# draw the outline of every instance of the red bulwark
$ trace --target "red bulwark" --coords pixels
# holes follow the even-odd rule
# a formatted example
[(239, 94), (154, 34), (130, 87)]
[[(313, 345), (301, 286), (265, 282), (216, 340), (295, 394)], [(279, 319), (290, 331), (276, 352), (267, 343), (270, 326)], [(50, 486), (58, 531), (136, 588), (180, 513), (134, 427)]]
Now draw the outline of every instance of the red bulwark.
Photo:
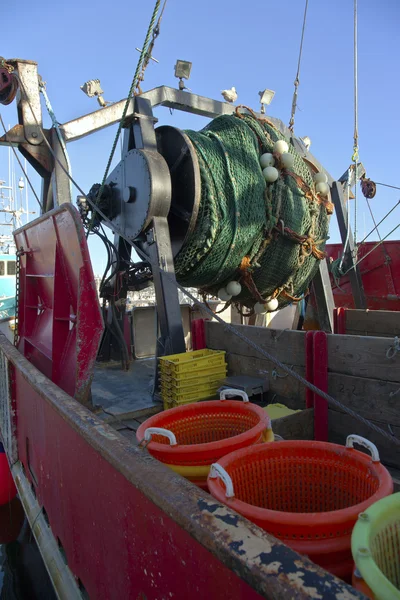
[[(377, 242), (368, 242), (359, 247), (358, 260), (366, 256), (359, 264), (363, 285), (367, 301), (367, 308), (371, 310), (381, 310), (400, 311), (400, 241), (385, 241), (382, 245), (374, 250), (367, 257), (366, 254), (372, 250)], [(332, 281), (335, 307), (355, 308), (350, 283), (348, 276), (343, 276), (339, 282), (339, 287)], [(343, 249), (341, 244), (327, 244), (326, 249), (328, 256), (334, 260), (341, 257)]]
[[(62, 404), (58, 409), (31, 387), (17, 368), (14, 375), (18, 410), (18, 452), (27, 476), (32, 483), (39, 503), (46, 510), (53, 534), (64, 551), (69, 568), (85, 589), (89, 597), (98, 600), (186, 600), (190, 598), (209, 600), (256, 600), (262, 597), (194, 539), (184, 528), (173, 521), (163, 509), (163, 498), (171, 493), (165, 477), (165, 488), (160, 483), (159, 494), (160, 507), (148, 499), (139, 488), (130, 482), (126, 476), (137, 476), (139, 450), (131, 446), (129, 463), (125, 464), (125, 472), (121, 472), (102, 455), (98, 448), (93, 447), (90, 433), (95, 423), (97, 435), (104, 439), (104, 444), (114, 443), (114, 459), (128, 443), (115, 431), (96, 423), (90, 413), (83, 406), (74, 418), (74, 427), (66, 419), (64, 413), (74, 414), (77, 403), (63, 395)], [(157, 478), (149, 463), (146, 468), (147, 476)]]
[(20, 286), (18, 309), (19, 335), (19, 351), (44, 374), (66, 392), (82, 402), (87, 402), (96, 357), (103, 329), (103, 323), (84, 231), (78, 211), (71, 204), (65, 204), (16, 231), (14, 235), (17, 248), (21, 253)]

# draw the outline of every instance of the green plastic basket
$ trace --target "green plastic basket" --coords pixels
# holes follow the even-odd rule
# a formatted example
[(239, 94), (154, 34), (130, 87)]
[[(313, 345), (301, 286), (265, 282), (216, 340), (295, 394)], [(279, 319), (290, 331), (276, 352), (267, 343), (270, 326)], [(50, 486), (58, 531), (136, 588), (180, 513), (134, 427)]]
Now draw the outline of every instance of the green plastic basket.
[(372, 591), (376, 600), (400, 600), (400, 492), (380, 500), (359, 515), (358, 520), (353, 530), (352, 537), (352, 552), (356, 567), (362, 578)]

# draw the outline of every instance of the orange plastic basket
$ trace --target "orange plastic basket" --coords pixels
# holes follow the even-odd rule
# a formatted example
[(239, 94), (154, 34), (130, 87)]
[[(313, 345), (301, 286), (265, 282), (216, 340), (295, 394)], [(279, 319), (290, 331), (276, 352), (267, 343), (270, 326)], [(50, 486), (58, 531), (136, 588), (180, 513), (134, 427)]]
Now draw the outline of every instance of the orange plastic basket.
[[(380, 464), (378, 451), (374, 445), (358, 436), (348, 436), (346, 447), (330, 443), (307, 441), (284, 441), (274, 444), (265, 444), (237, 451), (220, 459), (217, 465), (213, 465), (208, 478), (209, 491), (212, 495), (278, 538), (300, 553), (307, 555), (316, 563), (340, 577), (350, 580), (352, 571), (351, 532), (359, 513), (379, 499), (392, 493), (393, 481), (387, 469)], [(372, 457), (353, 448), (353, 442), (364, 444), (371, 452)]]
[[(139, 442), (151, 439), (147, 446), (150, 453), (160, 461), (170, 465), (193, 466), (210, 465), (226, 454), (243, 447), (262, 442), (264, 432), (271, 427), (270, 420), (266, 412), (258, 406), (249, 402), (246, 395), (247, 402), (223, 399), (199, 402), (170, 409), (153, 416), (144, 422), (138, 429), (136, 435)], [(225, 395), (241, 395), (240, 390), (224, 390)], [(150, 435), (145, 434), (151, 428)]]

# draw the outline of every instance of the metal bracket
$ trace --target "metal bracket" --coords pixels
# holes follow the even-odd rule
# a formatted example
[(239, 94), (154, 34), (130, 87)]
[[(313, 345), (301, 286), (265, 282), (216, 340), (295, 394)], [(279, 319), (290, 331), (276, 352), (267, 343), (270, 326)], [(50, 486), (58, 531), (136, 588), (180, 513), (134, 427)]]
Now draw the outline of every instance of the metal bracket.
[(30, 61), (23, 61), (19, 60), (10, 61), (12, 64), (16, 64), (20, 85), (17, 97), (17, 102), (19, 122), (24, 128), (24, 135), (27, 142), (34, 145), (42, 144), (43, 138), (41, 130), (42, 124), (42, 116), (39, 87), (39, 82), (37, 68), (37, 63)]
[(344, 198), (342, 185), (338, 182), (334, 182), (332, 188), (331, 194), (334, 205), (343, 246), (344, 246), (347, 239), (347, 245), (344, 262), (345, 269), (348, 270), (348, 274), (351, 285), (355, 306), (356, 309), (367, 309), (367, 304), (361, 276), (359, 268), (355, 265), (354, 258), (354, 241), (350, 226), (348, 227), (347, 209)]
[(321, 330), (329, 333), (333, 333), (334, 327), (333, 320), (334, 300), (327, 262), (325, 258), (325, 260), (320, 261), (318, 270), (312, 282), (316, 301), (319, 325)]

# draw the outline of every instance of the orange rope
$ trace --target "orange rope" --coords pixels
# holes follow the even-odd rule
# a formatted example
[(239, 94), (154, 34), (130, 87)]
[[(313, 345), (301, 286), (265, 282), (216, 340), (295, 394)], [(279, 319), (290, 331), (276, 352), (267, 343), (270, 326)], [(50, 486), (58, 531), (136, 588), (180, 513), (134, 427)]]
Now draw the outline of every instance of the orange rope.
[(240, 267), (241, 275), (240, 281), (243, 282), (252, 295), (254, 299), (255, 299), (262, 304), (264, 304), (268, 301), (263, 298), (258, 290), (256, 285), (253, 279), (250, 270), (251, 266), (250, 257), (246, 255), (242, 260)]
[[(317, 260), (323, 260), (327, 256), (325, 252), (319, 250), (317, 246), (324, 242), (322, 240), (316, 241), (310, 236), (302, 236), (298, 234), (294, 231), (287, 227), (274, 227), (275, 231), (281, 234), (302, 246), (300, 247), (303, 249), (301, 251), (303, 256), (305, 257), (313, 255)], [(282, 225), (284, 223), (281, 221)]]
[(289, 294), (286, 290), (282, 290), (281, 294), (291, 300), (292, 302), (297, 303), (301, 301), (304, 298), (310, 294), (309, 290), (307, 289), (305, 293), (302, 296), (298, 297), (293, 296)]

